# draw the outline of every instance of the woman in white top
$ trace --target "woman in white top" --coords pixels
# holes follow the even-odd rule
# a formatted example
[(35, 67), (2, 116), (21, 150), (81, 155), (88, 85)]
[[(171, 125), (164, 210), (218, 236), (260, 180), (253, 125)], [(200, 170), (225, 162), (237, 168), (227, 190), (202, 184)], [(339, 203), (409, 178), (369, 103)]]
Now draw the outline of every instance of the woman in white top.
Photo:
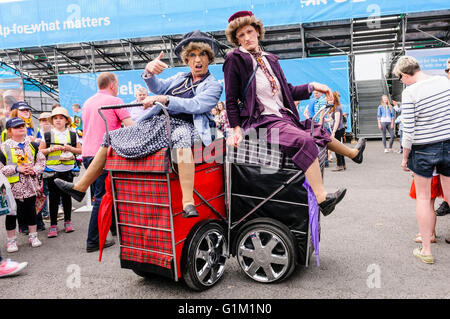
[(59, 178), (69, 182), (73, 182), (73, 176), (72, 171), (75, 166), (75, 154), (81, 154), (82, 149), (76, 133), (69, 130), (71, 123), (71, 119), (66, 109), (62, 107), (56, 107), (52, 112), (50, 122), (53, 126), (52, 131), (44, 133), (44, 140), (40, 145), (40, 149), (47, 158), (46, 166), (46, 170), (55, 173), (53, 177), (47, 179), (48, 183), (50, 208), (50, 215), (51, 225), (48, 233), (48, 237), (57, 237), (57, 216), (59, 204), (62, 198), (64, 213), (64, 224), (65, 232), (73, 232), (74, 228), (71, 222), (71, 217), (72, 205), (71, 196), (61, 191), (54, 182), (55, 178)]
[(434, 169), (439, 174), (443, 192), (446, 199), (450, 198), (450, 85), (448, 79), (442, 76), (431, 76), (422, 72), (416, 58), (404, 56), (398, 60), (393, 72), (405, 84), (409, 86), (402, 92), (403, 136), (402, 143), (404, 152), (401, 165), (404, 171), (414, 171), (414, 181), (416, 189), (416, 213), (423, 246), (415, 249), (412, 254), (425, 263), (432, 264), (434, 261), (430, 248), (430, 243), (433, 231), (435, 214), (431, 204), (431, 182)]

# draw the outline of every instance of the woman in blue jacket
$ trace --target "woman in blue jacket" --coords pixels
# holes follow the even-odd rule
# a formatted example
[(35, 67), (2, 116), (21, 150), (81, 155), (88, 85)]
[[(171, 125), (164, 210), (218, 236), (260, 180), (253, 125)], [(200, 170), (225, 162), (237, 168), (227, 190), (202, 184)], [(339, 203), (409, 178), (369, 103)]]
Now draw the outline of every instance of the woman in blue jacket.
[[(378, 127), (382, 132), (382, 140), (384, 147), (384, 153), (392, 152), (392, 147), (394, 140), (394, 122), (395, 118), (394, 111), (388, 99), (387, 95), (383, 95), (382, 98), (381, 103), (378, 107), (377, 117), (378, 121)], [(386, 131), (388, 131), (390, 135), (389, 148), (386, 148)]]

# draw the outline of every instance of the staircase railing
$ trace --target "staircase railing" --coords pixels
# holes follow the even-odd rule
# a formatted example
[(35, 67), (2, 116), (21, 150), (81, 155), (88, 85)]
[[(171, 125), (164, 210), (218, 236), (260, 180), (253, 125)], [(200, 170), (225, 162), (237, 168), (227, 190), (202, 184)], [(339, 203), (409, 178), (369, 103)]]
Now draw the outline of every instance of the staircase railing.
[(392, 99), (389, 91), (389, 87), (387, 81), (384, 69), (384, 63), (385, 65), (384, 58), (383, 59), (382, 57), (380, 66), (381, 68), (381, 80), (384, 94), (388, 97), (389, 102), (392, 106)]

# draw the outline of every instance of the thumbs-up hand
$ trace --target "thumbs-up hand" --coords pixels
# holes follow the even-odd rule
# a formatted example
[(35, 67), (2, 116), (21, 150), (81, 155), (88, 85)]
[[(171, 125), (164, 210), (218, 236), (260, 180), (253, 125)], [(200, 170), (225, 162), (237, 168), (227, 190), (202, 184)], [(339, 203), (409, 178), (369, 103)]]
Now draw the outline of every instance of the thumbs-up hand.
[(145, 68), (145, 71), (152, 74), (160, 74), (164, 69), (168, 68), (168, 65), (160, 60), (163, 58), (165, 52), (161, 51), (157, 58), (156, 58), (147, 64)]

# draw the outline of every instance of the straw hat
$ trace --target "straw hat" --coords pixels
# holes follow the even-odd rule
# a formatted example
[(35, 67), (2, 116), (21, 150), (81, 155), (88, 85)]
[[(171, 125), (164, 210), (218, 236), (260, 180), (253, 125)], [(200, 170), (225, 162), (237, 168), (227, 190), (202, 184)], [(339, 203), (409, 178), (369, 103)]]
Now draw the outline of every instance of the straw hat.
[(53, 126), (53, 117), (57, 115), (61, 115), (65, 116), (68, 122), (67, 126), (70, 126), (72, 122), (71, 118), (69, 115), (68, 110), (63, 107), (57, 107), (52, 110), (51, 116), (49, 120), (49, 121)]

